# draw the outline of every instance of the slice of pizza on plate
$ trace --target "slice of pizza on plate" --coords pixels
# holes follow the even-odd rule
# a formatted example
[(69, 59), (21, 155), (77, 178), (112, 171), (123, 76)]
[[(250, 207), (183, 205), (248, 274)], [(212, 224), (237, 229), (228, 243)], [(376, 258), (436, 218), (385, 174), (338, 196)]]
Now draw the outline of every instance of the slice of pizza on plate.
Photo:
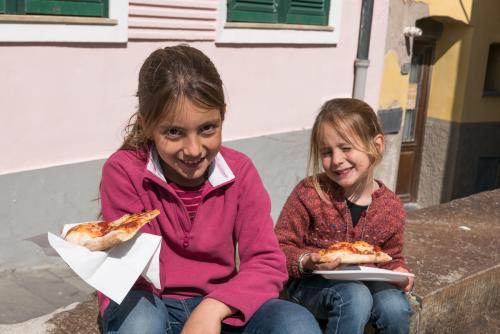
[(383, 263), (392, 260), (392, 257), (382, 251), (380, 247), (368, 243), (360, 240), (361, 241), (349, 242), (337, 242), (325, 249), (320, 250), (319, 253), (321, 257), (320, 262), (330, 262), (338, 258), (340, 258), (342, 264), (378, 263)]
[(83, 246), (93, 251), (105, 250), (128, 240), (132, 238), (139, 230), (143, 226), (160, 214), (159, 210), (155, 209), (144, 212), (124, 215), (117, 220), (109, 222), (103, 221), (83, 223), (73, 227), (68, 231), (64, 237), (65, 240), (71, 243)]

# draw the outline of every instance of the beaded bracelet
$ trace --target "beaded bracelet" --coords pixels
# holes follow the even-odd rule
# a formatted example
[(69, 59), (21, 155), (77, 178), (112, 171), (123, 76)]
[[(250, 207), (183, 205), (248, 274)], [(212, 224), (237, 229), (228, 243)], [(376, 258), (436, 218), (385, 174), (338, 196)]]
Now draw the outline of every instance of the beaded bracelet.
[(312, 253), (304, 253), (300, 255), (298, 259), (298, 269), (300, 273), (301, 274), (305, 276), (313, 274), (311, 273), (313, 272), (309, 270), (305, 270), (303, 267), (302, 260), (307, 256), (311, 254)]

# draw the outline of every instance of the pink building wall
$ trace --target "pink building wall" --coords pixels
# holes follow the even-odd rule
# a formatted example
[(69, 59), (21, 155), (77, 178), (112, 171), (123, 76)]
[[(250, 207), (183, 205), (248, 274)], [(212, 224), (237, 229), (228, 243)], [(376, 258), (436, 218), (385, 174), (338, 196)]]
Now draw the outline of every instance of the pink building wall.
[[(353, 66), (357, 45), (361, 0), (343, 0), (339, 40), (336, 45), (222, 45), (214, 43), (217, 0), (204, 1), (187, 1), (182, 3), (193, 5), (193, 13), (201, 2), (208, 7), (202, 11), (207, 17), (195, 28), (196, 20), (176, 19), (191, 30), (167, 31), (170, 35), (161, 37), (158, 32), (149, 32), (141, 27), (151, 23), (151, 19), (140, 17), (148, 11), (148, 5), (138, 9), (136, 3), (152, 3), (156, 1), (131, 1), (129, 16), (129, 42), (120, 44), (34, 43), (16, 43), (0, 44), (0, 62), (4, 65), (0, 82), (0, 99), (3, 130), (0, 134), (0, 147), (4, 155), (0, 160), (0, 175), (21, 171), (105, 158), (121, 144), (122, 130), (136, 106), (135, 92), (139, 67), (150, 52), (164, 46), (177, 44), (183, 41), (158, 41), (153, 38), (167, 38), (186, 39), (189, 44), (204, 51), (216, 63), (225, 84), (229, 109), (224, 127), (224, 140), (240, 139), (310, 128), (315, 115), (321, 103), (330, 98), (352, 96)], [(388, 13), (388, 0), (376, 1), (374, 10), (366, 100), (377, 109)], [(167, 20), (153, 24), (171, 24)]]

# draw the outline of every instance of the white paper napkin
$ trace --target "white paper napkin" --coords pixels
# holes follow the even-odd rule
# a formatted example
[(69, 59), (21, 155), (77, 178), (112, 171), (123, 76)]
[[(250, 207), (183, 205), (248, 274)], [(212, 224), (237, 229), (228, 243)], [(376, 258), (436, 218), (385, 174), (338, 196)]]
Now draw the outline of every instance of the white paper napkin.
[[(140, 232), (130, 240), (105, 251), (91, 251), (82, 246), (71, 244), (60, 237), (48, 232), (47, 239), (49, 244), (77, 275), (90, 285), (117, 303), (121, 303), (137, 279), (141, 274), (157, 288), (160, 288), (159, 267), (159, 257), (161, 241), (160, 236)], [(45, 248), (39, 237), (28, 239)], [(64, 226), (63, 235), (71, 227), (76, 224)]]

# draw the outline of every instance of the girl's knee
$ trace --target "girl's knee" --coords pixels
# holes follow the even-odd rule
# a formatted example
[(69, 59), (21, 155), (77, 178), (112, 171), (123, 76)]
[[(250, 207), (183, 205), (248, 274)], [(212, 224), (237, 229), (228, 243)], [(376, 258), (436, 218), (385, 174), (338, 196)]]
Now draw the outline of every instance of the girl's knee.
[(316, 319), (310, 311), (300, 305), (294, 304), (296, 306), (287, 316), (283, 317), (283, 322), (279, 326), (280, 328), (279, 333), (295, 334), (312, 333), (321, 333), (319, 325)]
[(165, 306), (159, 298), (150, 293), (135, 291), (131, 291), (124, 301), (119, 305), (115, 303), (110, 304), (108, 308), (105, 312), (102, 321), (103, 333), (118, 333), (122, 334), (133, 333), (165, 333), (168, 325), (168, 318)]
[(333, 308), (335, 305), (341, 304), (344, 309), (351, 310), (356, 313), (369, 314), (373, 304), (372, 296), (370, 290), (363, 284), (359, 282), (347, 282), (344, 284), (338, 284), (328, 289), (327, 293), (330, 299), (330, 303)]
[(121, 322), (120, 319), (115, 319), (109, 323), (106, 331), (103, 331), (103, 333), (131, 334), (144, 333), (159, 334), (163, 334), (167, 332), (168, 326), (168, 321), (163, 318), (142, 317), (137, 319), (136, 317), (134, 321), (129, 321)]
[(378, 318), (383, 319), (387, 319), (387, 321), (398, 323), (403, 322), (408, 322), (411, 316), (412, 312), (411, 307), (405, 295), (401, 291), (397, 290), (388, 290), (381, 293), (375, 294), (374, 301), (373, 312)]
[(304, 307), (294, 303), (281, 300), (272, 300), (264, 305), (269, 310), (264, 310), (267, 314), (265, 318), (268, 323), (263, 325), (267, 332), (275, 334), (287, 333), (288, 334), (300, 334), (307, 333), (320, 334), (321, 332), (317, 321), (310, 311)]

